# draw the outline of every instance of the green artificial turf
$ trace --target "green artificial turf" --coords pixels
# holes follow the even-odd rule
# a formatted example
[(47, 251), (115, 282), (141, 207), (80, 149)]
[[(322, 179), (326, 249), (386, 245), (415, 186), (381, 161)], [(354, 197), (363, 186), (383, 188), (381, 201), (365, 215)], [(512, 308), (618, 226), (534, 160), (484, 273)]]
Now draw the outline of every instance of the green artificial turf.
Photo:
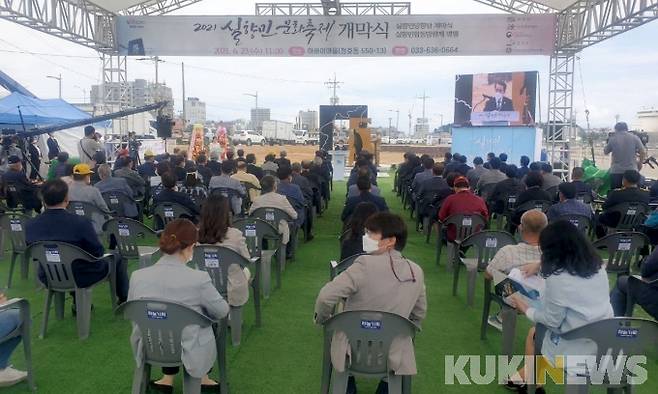
[[(288, 265), (284, 274), (282, 288), (274, 291), (270, 299), (263, 302), (263, 327), (253, 328), (253, 305), (250, 301), (245, 307), (245, 324), (241, 346), (234, 348), (229, 346), (228, 355), (230, 388), (232, 393), (318, 393), (321, 369), (322, 330), (312, 323), (315, 297), (329, 275), (328, 262), (339, 257), (340, 212), (344, 201), (345, 183), (335, 183), (329, 209), (316, 221), (315, 239), (307, 244), (301, 244), (294, 262)], [(130, 324), (111, 311), (108, 285), (103, 285), (94, 289), (94, 311), (92, 317), (90, 338), (84, 342), (77, 339), (75, 320), (71, 316), (68, 299), (65, 320), (56, 321), (52, 312), (47, 337), (39, 340), (38, 333), (42, 316), (44, 292), (35, 290), (32, 271), (29, 280), (21, 280), (17, 268), (13, 287), (8, 292), (8, 297), (24, 297), (30, 300), (33, 319), (33, 355), (36, 380), (39, 393), (130, 393), (134, 363), (129, 343)], [(415, 343), (419, 374), (413, 379), (413, 393), (503, 393), (508, 391), (494, 384), (486, 386), (444, 384), (444, 355), (497, 355), (500, 351), (500, 333), (490, 328), (487, 341), (480, 341), (479, 336), (482, 301), (482, 281), (478, 279), (475, 305), (471, 309), (465, 305), (465, 276), (463, 276), (457, 298), (452, 296), (452, 275), (435, 265), (434, 244), (426, 244), (423, 236), (413, 230), (414, 222), (406, 211), (402, 215), (409, 221), (410, 237), (404, 254), (424, 268), (428, 301), (428, 315)], [(657, 393), (658, 362), (654, 356), (649, 362), (648, 383), (637, 388), (636, 393)], [(401, 212), (401, 204), (391, 191), (393, 180), (389, 178), (380, 180), (380, 188), (393, 212)], [(529, 323), (521, 315), (517, 329), (516, 353), (521, 354)], [(358, 380), (359, 393), (374, 392), (377, 382)], [(5, 286), (9, 262), (6, 255), (0, 266), (0, 283)], [(18, 369), (25, 366), (20, 346), (11, 360)], [(28, 391), (26, 383), (2, 390), (3, 393), (19, 393)], [(561, 388), (549, 386), (548, 392), (563, 392)], [(134, 270), (137, 262), (131, 262), (130, 269)], [(179, 379), (177, 392), (182, 392)], [(598, 388), (589, 392), (605, 392)]]

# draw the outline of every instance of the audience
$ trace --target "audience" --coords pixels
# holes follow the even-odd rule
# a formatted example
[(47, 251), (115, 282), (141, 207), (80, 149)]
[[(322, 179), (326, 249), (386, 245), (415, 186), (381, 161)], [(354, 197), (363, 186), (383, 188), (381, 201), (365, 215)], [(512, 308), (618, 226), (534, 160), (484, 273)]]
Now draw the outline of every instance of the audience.
[[(287, 213), (293, 221), (298, 219), (297, 212), (292, 206), (286, 197), (277, 193), (277, 187), (275, 177), (266, 174), (261, 181), (261, 195), (253, 201), (249, 211), (249, 215), (259, 208), (277, 208)], [(289, 224), (286, 220), (281, 220), (278, 227), (279, 232), (282, 236), (282, 244), (288, 244), (290, 240), (290, 231)]]
[(129, 185), (135, 192), (135, 197), (141, 197), (145, 195), (146, 180), (140, 176), (138, 172), (132, 169), (133, 160), (129, 157), (125, 157), (118, 161), (120, 167), (114, 172), (114, 176), (118, 177), (125, 178)]
[(517, 207), (514, 213), (508, 230), (513, 233), (520, 222), (520, 218), (525, 211), (523, 205), (529, 202), (536, 201), (545, 201), (552, 202), (552, 199), (549, 193), (542, 189), (543, 182), (543, 178), (540, 172), (534, 171), (530, 171), (525, 177), (524, 182), (526, 186), (526, 190), (521, 193), (517, 198), (516, 207)]
[(301, 227), (305, 220), (306, 216), (305, 208), (306, 200), (302, 191), (298, 185), (292, 183), (292, 171), (290, 167), (282, 164), (277, 171), (277, 176), (279, 180), (277, 187), (277, 193), (286, 197), (297, 213), (297, 218), (295, 221), (296, 227)]
[(530, 163), (530, 160), (528, 156), (523, 155), (520, 159), (520, 167), (519, 167), (517, 172), (517, 176), (519, 179), (523, 179), (527, 174), (530, 170), (528, 167)]
[[(201, 212), (199, 227), (199, 243), (226, 247), (241, 255), (247, 260), (251, 259), (246, 240), (241, 231), (235, 228), (231, 227), (231, 212), (229, 201), (225, 196), (215, 195), (209, 197), (206, 201)], [(241, 269), (239, 265), (234, 264), (229, 267), (228, 278), (228, 303), (232, 306), (238, 307), (246, 304), (249, 298), (249, 280), (251, 276), (250, 272), (247, 268)]]
[[(553, 169), (551, 165), (547, 163), (541, 163), (541, 173), (543, 177), (543, 184), (542, 186), (543, 190), (548, 190), (558, 186), (558, 185), (562, 183), (562, 179), (559, 177), (553, 174)], [(554, 198), (551, 198), (552, 202)]]
[(237, 172), (230, 177), (234, 179), (241, 183), (248, 190), (249, 200), (254, 201), (260, 194), (260, 182), (258, 178), (254, 175), (248, 172), (248, 161), (238, 161), (237, 168)]
[(591, 219), (592, 215), (592, 211), (590, 206), (581, 202), (576, 199), (576, 186), (572, 183), (561, 183), (558, 188), (559, 190), (559, 203), (552, 205), (548, 211), (547, 214), (549, 221), (553, 222), (562, 216), (569, 215), (581, 215)]
[(635, 281), (634, 286), (629, 286), (630, 281), (628, 276), (624, 275), (618, 277), (615, 285), (610, 295), (610, 299), (614, 312), (615, 316), (624, 316), (627, 305), (628, 297), (632, 297), (634, 304), (640, 305), (647, 313), (655, 319), (658, 319), (658, 249), (654, 249), (650, 256), (641, 263), (641, 279)]
[[(545, 290), (537, 305), (530, 306), (517, 292), (511, 296), (511, 303), (532, 322), (542, 324), (547, 330), (541, 342), (541, 354), (555, 367), (557, 356), (584, 356), (597, 354), (596, 345), (590, 339), (580, 339), (568, 340), (561, 338), (561, 334), (593, 322), (613, 317), (613, 310), (608, 299), (608, 276), (600, 258), (584, 234), (568, 221), (558, 221), (551, 224), (542, 231), (540, 238), (541, 262), (525, 270), (527, 274), (540, 274), (545, 280)], [(522, 369), (507, 384), (508, 388), (517, 390), (525, 388), (526, 371)], [(535, 355), (534, 343), (535, 327), (529, 331), (526, 343), (525, 354), (531, 356)], [(567, 373), (572, 374), (586, 373), (582, 364), (571, 363), (565, 366)], [(534, 371), (534, 364), (530, 358), (525, 366), (527, 370)]]
[[(23, 170), (22, 162), (18, 156), (13, 155), (8, 158), (8, 170), (2, 176), (2, 194), (7, 197), (7, 204), (9, 208), (15, 208), (22, 203), (23, 209), (27, 212), (33, 211), (40, 212), (42, 208), (38, 193), (38, 186), (29, 180)], [(9, 187), (16, 188), (16, 193), (9, 193)]]
[(126, 217), (135, 218), (138, 216), (138, 209), (134, 199), (133, 189), (130, 188), (125, 178), (112, 177), (110, 165), (106, 164), (103, 164), (98, 167), (98, 173), (101, 180), (93, 186), (101, 192), (101, 196), (104, 193), (114, 192), (122, 194), (128, 198), (125, 202), (123, 207)]
[(379, 211), (373, 203), (367, 202), (362, 202), (357, 205), (346, 227), (347, 229), (341, 241), (341, 246), (340, 259), (341, 261), (347, 258), (355, 255), (364, 253), (363, 246), (363, 238), (365, 234), (365, 221)]
[(151, 150), (147, 150), (144, 154), (144, 163), (138, 166), (137, 169), (138, 174), (144, 179), (147, 179), (151, 177), (156, 176), (156, 169), (155, 156)]
[[(401, 253), (406, 245), (407, 237), (407, 229), (403, 219), (399, 216), (384, 212), (379, 212), (368, 219), (365, 225), (366, 233), (363, 239), (363, 248), (369, 255), (358, 257), (352, 265), (321, 289), (315, 304), (315, 322), (321, 324), (331, 317), (338, 302), (345, 300), (345, 311), (371, 310), (394, 313), (410, 320), (415, 324), (420, 325), (426, 315), (427, 305), (423, 270), (415, 263), (403, 257)], [(398, 375), (415, 375), (417, 372), (412, 338), (397, 337), (392, 341), (387, 366)], [(341, 332), (335, 332), (331, 344), (331, 358), (333, 366), (339, 372), (344, 371), (349, 347), (346, 336)], [(348, 392), (356, 392), (355, 382), (353, 376), (348, 382)], [(377, 392), (388, 393), (387, 382), (381, 381)]]
[(256, 165), (256, 158), (255, 154), (251, 153), (250, 153), (246, 155), (247, 169), (247, 173), (254, 175), (259, 181), (264, 176), (263, 171), (261, 168)]
[(416, 174), (413, 179), (411, 186), (414, 191), (418, 190), (420, 184), (424, 181), (433, 177), (433, 173), (434, 161), (431, 157), (427, 156), (427, 157), (423, 158), (422, 163), (423, 171)]
[(187, 193), (184, 193), (177, 190), (177, 183), (175, 175), (171, 172), (167, 172), (161, 176), (163, 189), (153, 197), (153, 204), (156, 205), (164, 203), (176, 203), (187, 209), (192, 216), (191, 220), (199, 215), (199, 209), (195, 203)]
[(593, 191), (591, 186), (583, 181), (585, 175), (583, 167), (574, 167), (572, 171), (571, 182), (575, 187), (577, 196), (583, 194), (588, 194), (593, 197), (594, 196)]
[(210, 181), (209, 186), (211, 194), (217, 189), (221, 189), (218, 192), (225, 194), (230, 198), (232, 209), (234, 215), (239, 215), (242, 210), (242, 198), (246, 195), (246, 191), (243, 185), (237, 180), (231, 177), (235, 170), (235, 162), (231, 160), (224, 160), (221, 165), (221, 170), (222, 172), (220, 176), (213, 176)]
[(493, 157), (489, 162), (490, 169), (486, 172), (481, 175), (477, 184), (476, 189), (483, 198), (488, 198), (489, 191), (493, 189), (497, 183), (501, 182), (507, 178), (506, 174), (501, 171), (500, 172), (501, 162), (497, 157)]
[(287, 159), (287, 151), (282, 149), (279, 154), (279, 158), (275, 160), (276, 164), (280, 167), (284, 166), (286, 167), (290, 167), (291, 163), (289, 159)]
[(275, 175), (277, 170), (278, 170), (279, 166), (276, 162), (276, 158), (275, 154), (271, 153), (265, 156), (265, 161), (261, 168), (262, 168), (263, 173), (267, 175)]
[(477, 185), (481, 176), (488, 171), (483, 165), (484, 163), (482, 157), (475, 157), (473, 161), (474, 168), (473, 168), (467, 172), (466, 176), (469, 181), (470, 185), (474, 187)]
[(205, 187), (208, 188), (210, 181), (214, 174), (212, 170), (208, 167), (208, 163), (207, 158), (203, 153), (197, 157), (196, 166), (197, 172), (201, 175), (201, 179)]
[(388, 211), (388, 207), (384, 198), (374, 195), (370, 192), (371, 188), (370, 178), (366, 177), (360, 177), (357, 181), (357, 186), (360, 192), (358, 196), (347, 198), (344, 208), (341, 215), (341, 219), (344, 223), (352, 214), (357, 205), (362, 202), (371, 202), (377, 207), (379, 211)]
[[(454, 194), (445, 198), (439, 211), (438, 218), (440, 221), (444, 221), (450, 216), (458, 214), (478, 214), (484, 217), (485, 221), (488, 220), (489, 214), (485, 201), (480, 197), (476, 195), (470, 190), (470, 186), (467, 178), (460, 175), (455, 178), (453, 184)], [(449, 241), (454, 241), (456, 237), (456, 225), (449, 225), (447, 231), (447, 237)]]
[(197, 207), (201, 207), (205, 201), (208, 196), (208, 192), (202, 180), (198, 178), (198, 173), (193, 171), (192, 172), (188, 172), (184, 182), (180, 189), (181, 192), (186, 194), (190, 197)]
[(634, 170), (628, 170), (623, 175), (622, 184), (622, 188), (610, 191), (605, 201), (602, 206), (603, 212), (599, 215), (598, 220), (599, 226), (597, 226), (597, 236), (601, 237), (605, 234), (605, 230), (602, 226), (615, 228), (621, 218), (620, 213), (609, 210), (620, 204), (630, 202), (636, 202), (648, 204), (650, 199), (649, 192), (638, 187), (641, 178), (639, 172)]
[(514, 195), (518, 197), (525, 189), (525, 185), (517, 178), (518, 169), (515, 165), (511, 164), (506, 166), (505, 173), (508, 178), (496, 184), (488, 198), (488, 204), (492, 213), (503, 214), (508, 202), (508, 197)]
[(110, 211), (101, 194), (100, 190), (90, 185), (93, 172), (87, 164), (80, 163), (73, 168), (73, 181), (69, 188), (68, 193), (69, 200), (89, 203), (97, 208), (101, 212), (94, 212), (92, 215), (92, 220), (97, 234), (102, 234), (102, 226), (105, 221), (105, 215), (101, 213), (109, 213)]
[[(160, 237), (159, 244), (162, 256), (153, 266), (135, 271), (131, 276), (128, 300), (156, 299), (184, 304), (198, 312), (217, 320), (227, 317), (229, 306), (216, 289), (207, 272), (185, 266), (193, 258), (193, 249), (198, 240), (197, 227), (188, 219), (176, 219), (167, 225)], [(198, 327), (183, 330), (181, 341), (183, 365), (187, 373), (194, 378), (202, 378), (202, 390), (217, 389), (217, 382), (208, 378), (207, 374), (213, 366), (217, 358), (215, 336), (212, 326), (202, 328)], [(174, 377), (179, 371), (179, 367), (163, 367), (162, 371), (165, 376), (149, 385), (157, 391), (173, 392)], [(148, 345), (142, 343), (141, 333), (136, 325), (132, 328), (131, 343), (135, 357), (143, 357), (141, 348)]]
[(221, 164), (219, 161), (219, 153), (216, 151), (211, 151), (210, 154), (210, 160), (207, 164), (207, 166), (211, 171), (213, 176), (219, 176), (221, 173)]
[(69, 160), (69, 154), (66, 152), (60, 152), (57, 157), (57, 164), (55, 167), (54, 172), (54, 176), (58, 178), (61, 177), (65, 176), (66, 168), (69, 164), (68, 162)]

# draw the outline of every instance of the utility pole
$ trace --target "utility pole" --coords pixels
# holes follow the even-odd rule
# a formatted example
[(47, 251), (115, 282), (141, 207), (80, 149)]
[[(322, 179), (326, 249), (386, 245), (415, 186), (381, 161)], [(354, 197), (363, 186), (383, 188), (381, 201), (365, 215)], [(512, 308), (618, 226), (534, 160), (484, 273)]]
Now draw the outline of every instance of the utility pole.
[(257, 91), (254, 93), (245, 93), (243, 94), (247, 96), (254, 97), (255, 99), (255, 108), (257, 111), (258, 107), (258, 93)]
[(388, 119), (389, 121), (388, 134), (390, 137), (392, 130), (392, 118), (390, 117)]
[(184, 62), (181, 62), (182, 80), (182, 96), (183, 102), (182, 100), (183, 106), (183, 122), (187, 121), (186, 107), (186, 103), (185, 82), (185, 71)]
[(412, 110), (410, 109), (408, 113), (409, 126), (408, 130), (408, 134), (411, 135), (412, 133)]
[(423, 105), (422, 114), (423, 122), (425, 122), (426, 114), (426, 100), (430, 98), (430, 97), (426, 95), (425, 91), (424, 90), (423, 94), (424, 95), (416, 98), (419, 99), (423, 100)]
[(337, 89), (345, 82), (337, 81), (337, 78), (335, 72), (334, 75), (333, 80), (330, 79), (329, 81), (325, 82), (325, 86), (326, 86), (331, 90), (333, 91), (332, 98), (331, 96), (330, 101), (331, 105), (335, 106), (339, 104), (339, 99), (337, 95)]
[(47, 78), (52, 79), (58, 80), (59, 86), (59, 99), (62, 99), (62, 77), (61, 72), (58, 76), (54, 76), (48, 75)]

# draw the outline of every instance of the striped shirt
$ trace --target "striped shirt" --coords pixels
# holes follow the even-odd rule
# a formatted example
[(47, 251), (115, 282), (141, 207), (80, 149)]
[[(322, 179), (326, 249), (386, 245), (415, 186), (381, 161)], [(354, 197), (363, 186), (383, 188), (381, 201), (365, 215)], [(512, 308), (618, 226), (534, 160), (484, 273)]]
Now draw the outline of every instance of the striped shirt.
[(522, 266), (531, 263), (539, 262), (541, 258), (541, 253), (538, 245), (530, 245), (526, 243), (520, 243), (516, 245), (509, 245), (505, 246), (498, 251), (487, 267), (487, 272), (493, 275), (493, 271), (499, 271), (508, 274), (514, 268)]

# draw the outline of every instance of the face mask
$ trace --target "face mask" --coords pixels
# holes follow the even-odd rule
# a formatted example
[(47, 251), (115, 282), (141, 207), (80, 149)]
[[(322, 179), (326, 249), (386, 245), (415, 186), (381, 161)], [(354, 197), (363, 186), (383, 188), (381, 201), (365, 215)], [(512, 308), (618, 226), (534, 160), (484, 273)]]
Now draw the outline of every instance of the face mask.
[(501, 100), (503, 98), (503, 94), (499, 92), (496, 92), (495, 95), (496, 100)]
[(362, 238), (362, 247), (364, 252), (367, 253), (371, 253), (375, 252), (379, 250), (379, 241), (371, 239), (366, 233)]

